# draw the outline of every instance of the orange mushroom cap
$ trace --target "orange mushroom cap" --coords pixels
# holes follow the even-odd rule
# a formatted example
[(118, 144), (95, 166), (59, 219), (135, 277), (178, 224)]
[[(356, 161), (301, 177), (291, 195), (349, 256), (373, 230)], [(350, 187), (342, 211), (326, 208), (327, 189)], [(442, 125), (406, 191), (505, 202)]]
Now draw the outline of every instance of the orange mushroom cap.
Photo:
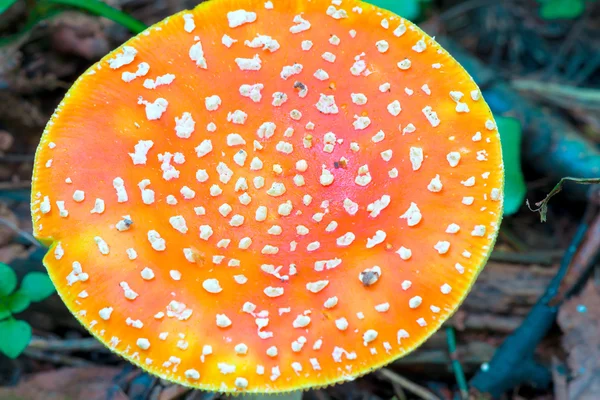
[(197, 388), (222, 391), (280, 392), (331, 384), (355, 378), (409, 353), (436, 331), (462, 302), (493, 248), (502, 212), (503, 170), (499, 137), (492, 115), (473, 80), (451, 56), (415, 25), (389, 12), (355, 0), (314, 1), (212, 0), (162, 21), (132, 39), (88, 70), (72, 87), (47, 126), (35, 159), (32, 206), (35, 236), (52, 246), (44, 261), (63, 301), (87, 329), (115, 352), (159, 377)]

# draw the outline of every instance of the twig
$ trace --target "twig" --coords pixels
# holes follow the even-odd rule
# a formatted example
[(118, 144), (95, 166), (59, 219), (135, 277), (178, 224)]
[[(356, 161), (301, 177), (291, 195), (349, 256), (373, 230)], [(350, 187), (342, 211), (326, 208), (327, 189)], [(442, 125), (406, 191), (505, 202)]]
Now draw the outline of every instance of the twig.
[(22, 189), (26, 189), (31, 187), (31, 181), (20, 181), (16, 182), (0, 182), (0, 190), (9, 190)]
[(26, 162), (30, 163), (34, 161), (35, 155), (33, 154), (9, 154), (11, 153), (0, 156), (0, 162), (5, 163), (19, 163)]
[(529, 79), (518, 79), (511, 81), (511, 86), (520, 91), (525, 92), (529, 92), (545, 98), (554, 103), (565, 107), (577, 105), (579, 107), (591, 110), (600, 110), (600, 90), (588, 88), (580, 88), (578, 87)]
[(447, 337), (447, 341), (450, 357), (452, 361), (452, 368), (454, 372), (457, 383), (463, 400), (467, 400), (469, 397), (469, 392), (467, 383), (464, 372), (461, 365), (456, 348), (455, 330), (451, 327), (446, 328)]
[(395, 395), (395, 398), (398, 400), (407, 400), (406, 394), (400, 385), (394, 382), (391, 382), (392, 384)]
[(31, 186), (31, 181), (20, 181), (16, 182), (0, 182), (0, 190), (8, 190), (21, 189), (30, 188)]
[(591, 57), (584, 65), (579, 71), (577, 75), (573, 78), (573, 82), (575, 85), (579, 85), (586, 81), (600, 66), (600, 53), (595, 54), (597, 55)]
[(509, 244), (516, 250), (521, 252), (527, 250), (527, 245), (510, 229), (503, 225), (500, 230), (500, 236)]
[(498, 334), (499, 333), (509, 334), (511, 333), (520, 326), (524, 318), (522, 316), (514, 315), (498, 315), (495, 313), (479, 313), (475, 312), (467, 312), (463, 320), (459, 319), (453, 320), (452, 325), (462, 330), (463, 328), (472, 331), (491, 331)]
[(560, 259), (564, 253), (564, 250), (559, 250), (536, 251), (522, 252), (512, 252), (495, 250), (491, 253), (490, 260), (495, 261), (508, 263), (525, 264), (550, 265), (554, 265), (557, 259)]
[[(447, 367), (452, 363), (445, 344), (446, 342), (444, 330), (439, 332), (427, 341), (427, 345), (408, 355), (397, 360), (393, 364), (394, 368), (404, 371), (415, 371), (415, 369), (435, 370), (436, 372), (445, 376), (448, 372)], [(473, 340), (468, 343), (457, 345), (459, 351), (462, 356), (462, 364), (464, 370), (470, 373), (479, 368), (481, 364), (488, 361), (493, 355), (496, 349), (494, 345), (481, 341)]]
[(42, 361), (50, 362), (56, 364), (72, 366), (80, 367), (93, 365), (94, 364), (84, 359), (79, 358), (66, 355), (58, 353), (47, 353), (43, 351), (35, 349), (26, 348), (23, 354), (31, 358)]
[(315, 396), (317, 400), (331, 400), (331, 398), (327, 393), (325, 390), (321, 389), (320, 390), (316, 390), (313, 392), (314, 398)]
[(535, 209), (531, 207), (528, 200), (525, 201), (527, 205), (531, 211), (538, 212), (540, 213), (541, 222), (546, 222), (547, 206), (551, 198), (557, 194), (562, 191), (563, 186), (566, 181), (571, 181), (580, 184), (600, 184), (600, 177), (594, 178), (583, 178), (567, 177), (563, 177), (559, 182), (542, 201), (535, 203), (536, 208)]
[(29, 343), (28, 348), (37, 350), (58, 352), (95, 351), (109, 352), (108, 349), (94, 338), (74, 339), (61, 340), (57, 339), (46, 339), (38, 337), (34, 337)]
[(383, 368), (379, 370), (379, 374), (383, 376), (389, 380), (399, 385), (405, 389), (419, 396), (425, 400), (438, 400), (440, 399), (428, 390), (417, 384), (399, 375), (391, 370), (387, 368)]
[(17, 233), (24, 239), (26, 240), (35, 246), (41, 248), (45, 248), (45, 246), (39, 242), (31, 234), (21, 229), (13, 223), (9, 221), (4, 218), (0, 217), (0, 224), (5, 226)]

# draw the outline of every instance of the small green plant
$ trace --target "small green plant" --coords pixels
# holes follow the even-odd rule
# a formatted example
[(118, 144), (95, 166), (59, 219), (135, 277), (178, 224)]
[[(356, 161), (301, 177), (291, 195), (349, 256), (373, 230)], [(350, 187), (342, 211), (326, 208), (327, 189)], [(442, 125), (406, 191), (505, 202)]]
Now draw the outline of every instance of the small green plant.
[(504, 215), (508, 216), (516, 213), (524, 203), (526, 192), (527, 190), (521, 167), (521, 155), (522, 127), (520, 121), (514, 118), (506, 117), (495, 115), (497, 126), (501, 139), (501, 143), (503, 156), (505, 177), (504, 200)]
[[(65, 11), (76, 10), (85, 12), (109, 19), (119, 24), (128, 29), (135, 34), (142, 32), (148, 26), (129, 15), (99, 0), (37, 0), (31, 2), (32, 7), (28, 9), (28, 17), (22, 29), (17, 33), (0, 39), (0, 47), (4, 46), (12, 42), (26, 34), (34, 28), (40, 22), (57, 16)], [(15, 4), (18, 0), (0, 0), (0, 16), (7, 10)]]
[(580, 17), (585, 10), (586, 2), (597, 1), (595, 0), (537, 0), (540, 4), (540, 16), (544, 19), (548, 20), (563, 19), (574, 19)]
[(12, 359), (16, 358), (22, 353), (29, 343), (31, 338), (31, 327), (27, 322), (15, 319), (14, 315), (26, 310), (32, 302), (38, 302), (45, 299), (55, 292), (55, 288), (47, 275), (40, 272), (30, 272), (23, 279), (19, 288), (17, 290), (17, 276), (11, 267), (3, 263), (0, 263), (0, 352)]
[(379, 7), (384, 8), (395, 13), (396, 14), (411, 21), (416, 22), (422, 14), (423, 3), (430, 1), (428, 0), (365, 0), (368, 2)]

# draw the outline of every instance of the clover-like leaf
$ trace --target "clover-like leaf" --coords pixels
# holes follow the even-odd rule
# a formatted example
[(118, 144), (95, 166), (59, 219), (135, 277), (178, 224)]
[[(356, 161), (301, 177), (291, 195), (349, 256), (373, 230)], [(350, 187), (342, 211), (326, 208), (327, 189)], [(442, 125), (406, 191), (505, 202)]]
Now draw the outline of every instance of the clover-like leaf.
[(27, 322), (13, 319), (12, 318), (4, 321), (0, 321), (0, 353), (4, 353), (8, 357), (12, 359), (16, 358), (25, 350), (31, 339), (32, 331), (30, 326)]
[(584, 0), (544, 0), (540, 7), (540, 16), (546, 20), (563, 19), (574, 19), (582, 15), (585, 9)]
[(31, 302), (29, 298), (26, 293), (21, 290), (17, 290), (17, 291), (10, 295), (6, 300), (9, 309), (12, 314), (16, 314), (22, 312), (28, 308)]
[(370, 3), (379, 7), (389, 10), (402, 17), (412, 21), (417, 19), (421, 13), (421, 7), (420, 0), (366, 0)]
[(31, 302), (38, 302), (44, 300), (55, 292), (55, 288), (47, 274), (40, 272), (29, 272), (23, 279), (19, 290), (24, 292), (27, 295)]
[(504, 215), (510, 215), (516, 213), (523, 204), (526, 192), (526, 187), (521, 168), (521, 144), (522, 134), (521, 125), (519, 121), (513, 118), (495, 116), (497, 127), (501, 138), (501, 142), (505, 172), (504, 205)]
[(17, 283), (17, 279), (16, 275), (11, 267), (3, 263), (0, 263), (0, 297), (5, 297), (9, 295), (13, 292), (16, 287)]
[(18, 1), (16, 0), (0, 0), (0, 14), (4, 13), (7, 10), (14, 4)]
[(0, 301), (0, 321), (5, 319), (11, 315), (11, 313), (5, 301)]

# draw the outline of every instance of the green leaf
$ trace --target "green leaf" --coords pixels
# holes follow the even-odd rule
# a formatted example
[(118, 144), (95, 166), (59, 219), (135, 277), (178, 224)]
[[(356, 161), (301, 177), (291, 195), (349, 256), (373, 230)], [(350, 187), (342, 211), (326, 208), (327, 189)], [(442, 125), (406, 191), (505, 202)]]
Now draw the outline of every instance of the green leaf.
[(140, 33), (148, 27), (144, 23), (115, 8), (114, 8), (99, 0), (43, 0), (43, 2), (74, 7), (111, 20), (125, 27), (134, 33)]
[(44, 300), (55, 292), (55, 289), (50, 279), (47, 274), (40, 272), (29, 272), (23, 279), (19, 290), (24, 292), (32, 302), (38, 302)]
[(0, 321), (10, 316), (11, 315), (10, 311), (5, 303), (5, 301), (1, 300), (0, 301)]
[(9, 8), (14, 4), (15, 4), (17, 0), (0, 0), (0, 14), (3, 14)]
[(18, 44), (25, 42), (36, 25), (47, 19), (53, 18), (63, 12), (61, 9), (48, 9), (39, 5), (39, 3), (30, 11), (29, 16), (21, 30), (13, 34), (0, 37), (0, 48), (5, 47), (10, 45), (18, 47)]
[(0, 321), (0, 353), (3, 353), (10, 358), (13, 359), (17, 358), (25, 349), (30, 342), (32, 333), (30, 325), (26, 322), (13, 319), (9, 319), (4, 321)]
[[(66, 11), (75, 9), (88, 12), (109, 19), (122, 25), (135, 33), (139, 33), (146, 29), (146, 25), (125, 13), (106, 4), (98, 0), (37, 0), (31, 2), (36, 5), (30, 10), (28, 19), (22, 29), (17, 33), (0, 37), (0, 47), (10, 45), (21, 40), (25, 40), (34, 28), (43, 21), (54, 18)], [(0, 0), (0, 4), (4, 1)]]
[(16, 275), (11, 267), (3, 263), (0, 263), (0, 297), (5, 297), (9, 295), (13, 292), (16, 287), (17, 279)]
[(582, 15), (585, 9), (584, 0), (545, 0), (540, 7), (540, 16), (546, 20), (563, 19), (574, 19)]
[(9, 296), (6, 301), (9, 309), (12, 314), (16, 314), (22, 312), (28, 308), (31, 302), (28, 296), (22, 290), (18, 290)]
[(526, 193), (526, 187), (521, 168), (521, 149), (522, 131), (520, 122), (516, 119), (512, 118), (496, 116), (495, 118), (501, 139), (501, 143), (505, 172), (504, 205), (504, 215), (511, 215), (516, 213), (523, 204)]
[(412, 21), (418, 18), (421, 12), (421, 7), (420, 0), (365, 0), (368, 2), (376, 6), (389, 10), (402, 17)]

